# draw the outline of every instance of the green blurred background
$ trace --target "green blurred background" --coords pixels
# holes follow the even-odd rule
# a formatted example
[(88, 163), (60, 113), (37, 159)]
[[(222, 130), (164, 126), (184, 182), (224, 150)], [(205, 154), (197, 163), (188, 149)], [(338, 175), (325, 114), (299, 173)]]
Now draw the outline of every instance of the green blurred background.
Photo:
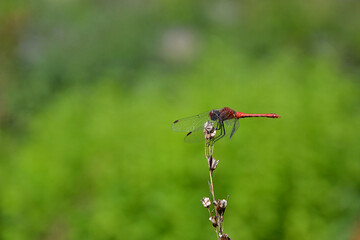
[(216, 195), (220, 198), (230, 197), (225, 217), (225, 231), (233, 239), (284, 239), (299, 240), (360, 239), (360, 85), (360, 2), (355, 0), (271, 1), (218, 1), (62, 0), (40, 0), (36, 1), (6, 0), (0, 3), (0, 239), (216, 239), (205, 209), (201, 206), (200, 199), (209, 195), (207, 165), (202, 144), (187, 144), (182, 141), (185, 134), (171, 132), (171, 122), (179, 118), (226, 106), (248, 113), (262, 113), (273, 112), (282, 115), (282, 119), (242, 119), (238, 131), (231, 141), (223, 140), (216, 144), (215, 157), (221, 161), (214, 177)]

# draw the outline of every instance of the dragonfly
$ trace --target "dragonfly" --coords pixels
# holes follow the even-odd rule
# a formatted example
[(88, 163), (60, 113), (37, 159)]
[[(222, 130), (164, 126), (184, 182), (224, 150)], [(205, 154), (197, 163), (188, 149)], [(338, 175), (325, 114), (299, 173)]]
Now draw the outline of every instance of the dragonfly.
[(257, 117), (276, 118), (280, 118), (280, 116), (274, 113), (258, 114), (249, 114), (241, 112), (238, 112), (228, 107), (225, 107), (221, 109), (213, 110), (197, 115), (185, 118), (180, 119), (173, 122), (172, 127), (172, 131), (183, 132), (187, 132), (187, 135), (185, 137), (185, 142), (199, 142), (204, 139), (204, 124), (208, 121), (213, 123), (213, 125), (217, 132), (216, 136), (214, 137), (214, 141), (217, 141), (224, 137), (228, 133), (230, 140), (234, 134), (239, 126), (239, 119), (244, 118)]

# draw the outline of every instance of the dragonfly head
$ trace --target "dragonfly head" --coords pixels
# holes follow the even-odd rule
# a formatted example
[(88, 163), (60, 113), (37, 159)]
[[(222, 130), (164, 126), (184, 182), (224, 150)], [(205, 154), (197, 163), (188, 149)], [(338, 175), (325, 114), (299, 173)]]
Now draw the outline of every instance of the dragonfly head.
[(211, 112), (210, 110), (209, 116), (212, 121), (215, 121), (219, 119), (220, 114), (219, 110), (212, 110)]

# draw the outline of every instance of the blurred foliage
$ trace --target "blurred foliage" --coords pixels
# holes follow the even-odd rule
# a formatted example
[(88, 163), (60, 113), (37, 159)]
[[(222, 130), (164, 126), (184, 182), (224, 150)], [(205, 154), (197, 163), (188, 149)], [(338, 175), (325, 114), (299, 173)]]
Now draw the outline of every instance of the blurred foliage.
[(223, 140), (216, 144), (214, 157), (221, 160), (215, 175), (215, 192), (220, 199), (230, 195), (228, 208), (225, 214), (225, 229), (232, 239), (355, 239), (360, 216), (360, 130), (359, 85), (360, 37), (359, 33), (360, 7), (358, 1), (277, 1), (265, 2), (243, 1), (145, 1), (36, 1), (32, 3), (18, 1), (0, 1), (0, 237), (4, 239), (216, 239), (208, 219), (208, 212), (200, 205), (200, 198), (209, 195), (207, 184), (208, 174), (202, 144), (183, 144), (183, 135), (171, 132), (170, 123), (178, 118), (225, 106), (249, 113), (276, 112), (284, 117), (280, 119), (242, 119), (237, 133), (231, 141)]

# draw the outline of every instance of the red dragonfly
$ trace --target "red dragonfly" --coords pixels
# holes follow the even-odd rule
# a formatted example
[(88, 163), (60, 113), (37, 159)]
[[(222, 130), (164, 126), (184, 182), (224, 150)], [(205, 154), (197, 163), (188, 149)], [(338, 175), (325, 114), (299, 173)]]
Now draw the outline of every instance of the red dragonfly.
[(255, 117), (280, 118), (280, 116), (276, 114), (272, 113), (262, 114), (248, 114), (241, 112), (237, 112), (234, 110), (227, 107), (218, 110), (214, 110), (201, 114), (177, 120), (173, 122), (172, 127), (174, 131), (184, 132), (188, 132), (185, 138), (185, 142), (196, 142), (200, 141), (204, 139), (203, 128), (204, 130), (204, 124), (208, 121), (213, 122), (216, 130), (221, 132), (215, 136), (214, 141), (216, 141), (222, 138), (230, 131), (230, 140), (239, 127), (239, 123), (238, 119), (242, 118)]

